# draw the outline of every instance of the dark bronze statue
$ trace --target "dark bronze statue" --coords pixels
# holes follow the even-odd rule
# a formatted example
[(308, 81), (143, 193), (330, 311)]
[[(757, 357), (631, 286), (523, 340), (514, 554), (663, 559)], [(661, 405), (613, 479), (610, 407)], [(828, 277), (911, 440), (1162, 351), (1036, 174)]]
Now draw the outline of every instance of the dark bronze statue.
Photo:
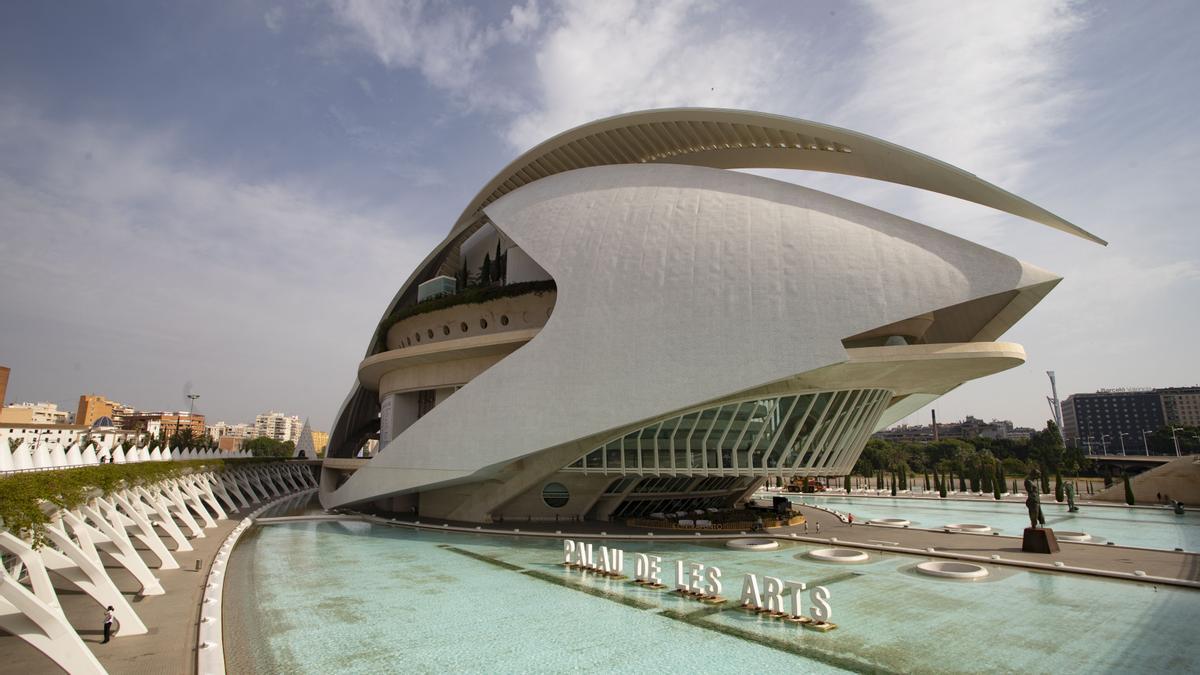
[(1079, 507), (1075, 503), (1074, 499), (1075, 495), (1075, 488), (1073, 483), (1068, 482), (1065, 486), (1066, 495), (1068, 506), (1068, 512), (1075, 512), (1079, 511)]
[(1028, 510), (1031, 524), (1029, 528), (1036, 529), (1045, 526), (1045, 521), (1043, 513), (1040, 506), (1040, 501), (1038, 481), (1038, 471), (1035, 469), (1030, 471), (1024, 482), (1024, 488), (1028, 495), (1025, 503)]

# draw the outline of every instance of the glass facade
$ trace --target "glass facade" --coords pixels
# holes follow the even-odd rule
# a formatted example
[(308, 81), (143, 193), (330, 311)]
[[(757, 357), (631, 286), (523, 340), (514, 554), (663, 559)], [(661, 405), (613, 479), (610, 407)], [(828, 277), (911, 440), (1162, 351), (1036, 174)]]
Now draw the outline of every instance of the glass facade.
[(880, 389), (852, 389), (789, 395), (728, 403), (692, 411), (653, 423), (609, 440), (563, 470), (573, 472), (615, 474), (756, 475), (813, 475), (848, 471), (893, 396), (891, 391)]

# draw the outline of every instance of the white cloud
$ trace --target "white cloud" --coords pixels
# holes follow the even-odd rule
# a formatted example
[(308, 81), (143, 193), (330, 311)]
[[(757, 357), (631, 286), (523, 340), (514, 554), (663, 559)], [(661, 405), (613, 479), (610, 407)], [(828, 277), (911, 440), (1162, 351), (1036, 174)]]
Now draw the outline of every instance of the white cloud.
[(537, 32), (541, 24), (541, 14), (537, 0), (528, 0), (525, 5), (512, 5), (509, 18), (503, 22), (499, 31), (506, 41), (514, 44), (523, 42), (527, 37)]
[(483, 25), (474, 9), (423, 0), (331, 0), (334, 17), (347, 31), (346, 36), (353, 45), (373, 55), (387, 68), (417, 69), (431, 85), (454, 95), (471, 106), (510, 108), (515, 105), (513, 97), (479, 76), (489, 51), (502, 42), (518, 44), (536, 31), (542, 22), (537, 0), (527, 0), (526, 4), (512, 6), (509, 17), (497, 26)]
[(0, 342), (10, 347), (10, 358), (37, 373), (37, 380), (55, 391), (90, 390), (102, 382), (123, 382), (148, 405), (171, 405), (183, 379), (194, 379), (214, 393), (207, 411), (233, 418), (274, 405), (293, 405), (328, 423), (378, 314), (394, 289), (433, 244), (398, 210), (373, 209), (318, 187), (291, 180), (247, 181), (229, 169), (199, 164), (174, 134), (99, 123), (55, 123), (35, 111), (0, 102), (0, 152), (7, 160), (0, 174), (0, 286), (15, 292), (0, 294)]
[(799, 68), (789, 34), (751, 27), (736, 16), (722, 18), (713, 12), (715, 5), (687, 0), (647, 3), (624, 0), (597, 2), (567, 0), (559, 5), (556, 19), (543, 36), (535, 57), (537, 106), (517, 116), (507, 129), (506, 138), (515, 147), (525, 149), (567, 128), (604, 116), (652, 107), (679, 106), (771, 107), (771, 100), (781, 93), (771, 85), (785, 62), (788, 69)]
[[(836, 122), (917, 150), (970, 171), (1009, 190), (1020, 187), (1032, 164), (1056, 140), (1055, 132), (1066, 120), (1081, 96), (1065, 75), (1072, 45), (1070, 38), (1084, 23), (1076, 5), (1068, 0), (1023, 0), (1003, 3), (876, 0), (868, 4), (874, 24), (863, 45), (856, 91), (835, 115)], [(919, 218), (928, 217), (931, 222), (987, 221), (982, 210), (939, 197), (913, 193)]]
[(285, 12), (283, 8), (279, 6), (274, 6), (265, 11), (263, 17), (264, 23), (271, 32), (277, 34), (281, 32), (283, 23), (285, 16)]

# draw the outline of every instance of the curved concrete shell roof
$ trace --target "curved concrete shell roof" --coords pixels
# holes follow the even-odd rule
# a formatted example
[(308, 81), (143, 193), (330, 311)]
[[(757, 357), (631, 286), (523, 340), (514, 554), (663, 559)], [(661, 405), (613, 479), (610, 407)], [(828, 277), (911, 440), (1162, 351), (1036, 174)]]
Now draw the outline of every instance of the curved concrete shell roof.
[(1105, 246), (1108, 242), (1040, 207), (952, 165), (898, 145), (851, 130), (784, 116), (751, 111), (705, 108), (665, 108), (623, 114), (591, 122), (563, 132), (523, 153), (495, 176), (469, 203), (445, 239), (426, 257), (395, 295), (383, 315), (389, 315), (434, 259), (461, 234), (478, 221), (485, 206), (520, 187), (561, 172), (596, 166), (623, 164), (682, 164), (724, 169), (794, 169), (827, 172), (886, 181), (932, 191), (984, 205), (1037, 222)]
[(601, 165), (649, 163), (686, 164), (728, 169), (759, 168), (798, 169), (870, 178), (932, 191), (988, 206), (1105, 245), (1106, 241), (1050, 212), (961, 169), (912, 150), (858, 132), (814, 122), (765, 113), (725, 109), (675, 108), (634, 112), (598, 120), (561, 133), (522, 154), (487, 184), (464, 210), (458, 225), (473, 218), (483, 207), (523, 185), (563, 171)]

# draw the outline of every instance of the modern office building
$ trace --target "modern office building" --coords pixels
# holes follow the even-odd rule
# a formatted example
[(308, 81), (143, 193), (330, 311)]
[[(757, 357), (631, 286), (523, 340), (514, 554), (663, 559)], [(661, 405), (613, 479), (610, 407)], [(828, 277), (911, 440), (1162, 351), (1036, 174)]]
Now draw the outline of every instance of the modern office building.
[[(878, 139), (826, 125), (761, 113), (704, 109), (670, 109), (627, 114), (582, 125), (529, 150), (496, 175), (469, 203), (445, 239), (418, 266), (383, 313), (333, 428), (322, 471), (321, 498), (324, 506), (387, 510), (462, 521), (604, 519), (737, 504), (767, 477), (838, 475), (849, 472), (871, 432), (891, 425), (965, 382), (1022, 364), (1024, 348), (997, 340), (1061, 280), (1050, 272), (910, 220), (818, 191), (730, 169), (763, 168), (823, 171), (888, 181), (972, 201), (1100, 243), (1080, 228), (965, 171)], [(356, 459), (376, 440), (380, 450), (368, 459)]]
[(215, 441), (219, 441), (223, 438), (231, 438), (246, 439), (255, 437), (255, 425), (245, 423), (229, 424), (222, 421), (216, 423), (207, 427), (207, 432), (210, 438)]
[(1200, 387), (1176, 387), (1155, 389), (1161, 399), (1166, 424), (1175, 427), (1200, 427)]
[(1145, 435), (1165, 425), (1162, 398), (1154, 390), (1103, 390), (1099, 392), (1073, 394), (1062, 402), (1065, 442), (1068, 447), (1084, 448), (1094, 454), (1119, 453), (1132, 450), (1141, 453), (1145, 451), (1147, 442)]
[(297, 416), (290, 416), (274, 411), (257, 415), (254, 424), (254, 437), (268, 437), (278, 441), (297, 441), (303, 426), (303, 421)]

